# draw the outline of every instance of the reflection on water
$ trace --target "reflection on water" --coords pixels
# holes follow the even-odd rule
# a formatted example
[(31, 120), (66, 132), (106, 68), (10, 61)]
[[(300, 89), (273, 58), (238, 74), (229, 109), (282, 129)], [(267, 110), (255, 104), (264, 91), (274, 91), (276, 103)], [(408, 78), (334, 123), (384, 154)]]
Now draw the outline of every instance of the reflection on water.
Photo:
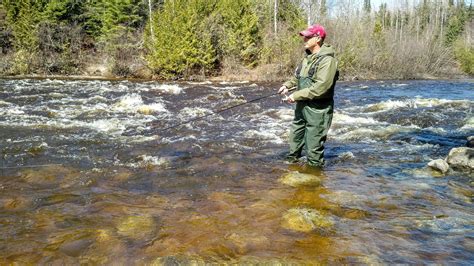
[(30, 264), (68, 263), (129, 264), (282, 263), (380, 264), (384, 263), (423, 264), (427, 263), (464, 264), (474, 260), (473, 177), (468, 173), (451, 172), (444, 177), (425, 167), (430, 160), (444, 157), (451, 148), (464, 145), (467, 136), (474, 135), (472, 109), (474, 105), (471, 82), (426, 81), (394, 82), (340, 83), (336, 95), (336, 111), (327, 146), (328, 165), (323, 171), (283, 163), (292, 111), (291, 106), (280, 103), (277, 96), (250, 104), (166, 131), (160, 129), (268, 94), (277, 84), (225, 83), (190, 83), (160, 84), (155, 82), (27, 80), (0, 80), (0, 190), (0, 262)]

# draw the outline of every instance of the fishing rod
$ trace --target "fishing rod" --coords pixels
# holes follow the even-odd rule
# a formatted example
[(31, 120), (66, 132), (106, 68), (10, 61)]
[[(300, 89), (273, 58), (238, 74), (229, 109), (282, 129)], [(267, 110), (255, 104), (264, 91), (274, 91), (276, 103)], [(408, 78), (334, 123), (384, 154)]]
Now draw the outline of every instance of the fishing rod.
[[(215, 115), (241, 106), (254, 102), (267, 98), (280, 94), (277, 92), (273, 92), (273, 93), (260, 97), (250, 100), (244, 102), (239, 104), (221, 109), (220, 110), (211, 112), (211, 113), (196, 117), (168, 127), (159, 130), (159, 132), (162, 132), (171, 129), (199, 120), (203, 119), (207, 117)], [(294, 90), (297, 88), (295, 87), (291, 87), (293, 88), (288, 89), (289, 92)], [(285, 95), (286, 96), (284, 100), (286, 100), (287, 96)]]

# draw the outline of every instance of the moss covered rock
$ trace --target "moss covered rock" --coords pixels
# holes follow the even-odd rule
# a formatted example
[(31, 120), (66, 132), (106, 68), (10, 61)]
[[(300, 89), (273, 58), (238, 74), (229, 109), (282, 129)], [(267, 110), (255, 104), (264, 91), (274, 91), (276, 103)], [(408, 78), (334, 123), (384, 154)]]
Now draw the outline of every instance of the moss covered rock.
[(128, 237), (134, 239), (145, 239), (150, 237), (155, 231), (157, 227), (154, 220), (151, 216), (129, 216), (120, 220), (117, 225), (117, 234)]
[(310, 174), (300, 173), (296, 171), (294, 171), (284, 175), (280, 180), (281, 183), (294, 187), (305, 186), (311, 186), (313, 187), (320, 186), (322, 182), (320, 178), (318, 176)]
[(303, 208), (294, 208), (289, 210), (284, 214), (282, 224), (283, 228), (295, 231), (304, 232), (309, 232), (318, 229), (327, 230), (333, 228), (334, 224), (334, 220), (333, 219), (322, 214), (318, 211), (313, 209)]

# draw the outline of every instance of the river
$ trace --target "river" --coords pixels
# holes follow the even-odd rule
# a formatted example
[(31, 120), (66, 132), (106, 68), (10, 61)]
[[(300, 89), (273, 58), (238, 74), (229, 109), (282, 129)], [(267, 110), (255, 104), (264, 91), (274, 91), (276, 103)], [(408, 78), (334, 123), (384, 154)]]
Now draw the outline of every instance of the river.
[[(289, 128), (293, 113), (292, 106), (273, 96), (186, 124), (164, 130), (168, 127), (272, 93), (280, 84), (256, 84), (249, 82), (184, 82), (174, 83), (115, 81), (0, 79), (0, 263), (55, 264), (181, 264), (228, 263), (433, 264), (470, 264), (474, 259), (474, 218), (473, 205), (474, 177), (467, 173), (450, 172), (444, 176), (426, 167), (430, 160), (446, 157), (451, 148), (465, 145), (467, 136), (474, 135), (474, 86), (472, 81), (382, 81), (338, 83), (335, 96), (335, 114), (326, 146), (327, 164), (323, 172), (314, 173), (322, 182), (317, 186), (288, 186), (281, 180), (288, 174), (304, 171), (304, 167), (284, 163)], [(288, 226), (288, 216), (296, 210), (305, 214), (317, 213), (329, 222), (326, 227), (294, 230)]]

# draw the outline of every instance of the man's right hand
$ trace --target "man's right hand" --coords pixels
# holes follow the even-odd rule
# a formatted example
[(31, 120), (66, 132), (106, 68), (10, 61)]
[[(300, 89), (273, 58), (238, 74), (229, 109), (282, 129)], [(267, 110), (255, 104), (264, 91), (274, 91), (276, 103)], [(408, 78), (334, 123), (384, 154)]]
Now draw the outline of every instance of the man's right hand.
[(289, 91), (287, 87), (286, 86), (282, 86), (278, 91), (278, 94), (281, 94), (286, 95), (288, 92)]

